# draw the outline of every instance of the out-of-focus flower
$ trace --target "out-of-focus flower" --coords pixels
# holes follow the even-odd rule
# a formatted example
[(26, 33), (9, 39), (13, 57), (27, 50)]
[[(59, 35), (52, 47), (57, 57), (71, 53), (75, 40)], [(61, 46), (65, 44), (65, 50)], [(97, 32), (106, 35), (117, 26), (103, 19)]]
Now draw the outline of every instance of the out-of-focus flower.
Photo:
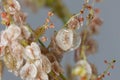
[(87, 79), (88, 80), (90, 79), (92, 74), (92, 70), (90, 65), (87, 61), (83, 60), (81, 60), (77, 62), (75, 68), (73, 69), (72, 74), (78, 76), (80, 78), (78, 79), (85, 77), (87, 78), (85, 80)]
[(98, 33), (99, 31), (100, 26), (104, 23), (103, 22), (98, 16), (95, 16), (89, 25), (90, 29), (90, 31), (94, 34)]
[(7, 0), (7, 4), (5, 8), (4, 9), (5, 11), (11, 13), (9, 14), (14, 14), (18, 11), (20, 11), (21, 7), (18, 1), (16, 0)]
[(97, 52), (98, 48), (97, 42), (93, 39), (87, 39), (86, 44), (86, 53), (87, 55), (92, 54), (96, 52)]

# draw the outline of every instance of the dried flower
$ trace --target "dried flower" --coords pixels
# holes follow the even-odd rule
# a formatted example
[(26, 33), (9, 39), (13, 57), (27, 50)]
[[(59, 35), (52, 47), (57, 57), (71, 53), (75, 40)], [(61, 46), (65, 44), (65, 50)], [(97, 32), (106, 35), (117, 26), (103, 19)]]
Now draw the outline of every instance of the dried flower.
[(78, 34), (74, 31), (70, 29), (66, 29), (62, 28), (64, 29), (59, 30), (56, 36), (56, 42), (59, 47), (63, 50), (66, 51), (70, 50), (74, 50), (74, 49), (78, 48), (81, 42), (81, 39), (79, 35), (76, 35)]

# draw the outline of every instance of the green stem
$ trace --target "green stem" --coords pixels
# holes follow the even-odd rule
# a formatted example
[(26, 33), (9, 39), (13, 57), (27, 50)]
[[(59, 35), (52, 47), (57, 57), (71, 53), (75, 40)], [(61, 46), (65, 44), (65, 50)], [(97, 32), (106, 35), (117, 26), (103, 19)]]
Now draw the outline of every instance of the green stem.
[(46, 47), (41, 41), (39, 38), (38, 41), (41, 45), (41, 46)]
[(61, 80), (66, 80), (65, 76), (62, 74), (60, 74), (60, 77), (63, 79)]

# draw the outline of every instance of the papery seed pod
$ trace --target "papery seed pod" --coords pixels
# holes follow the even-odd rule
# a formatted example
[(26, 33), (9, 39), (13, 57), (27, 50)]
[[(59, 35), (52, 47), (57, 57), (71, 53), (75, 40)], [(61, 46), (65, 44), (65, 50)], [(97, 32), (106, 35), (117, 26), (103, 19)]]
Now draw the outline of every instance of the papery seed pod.
[(78, 33), (75, 31), (71, 29), (66, 29), (64, 28), (59, 31), (58, 32), (56, 36), (56, 41), (57, 45), (63, 50), (66, 51), (70, 50), (73, 50), (79, 47), (80, 43), (81, 43), (81, 39), (79, 33)]
[(81, 38), (79, 32), (78, 33), (75, 29), (75, 31), (73, 31), (73, 44), (70, 50), (74, 50), (78, 48), (80, 46), (81, 42)]
[(37, 75), (37, 69), (35, 65), (30, 63), (27, 63), (21, 68), (20, 73), (21, 78), (25, 80), (29, 80), (34, 79)]
[(63, 29), (59, 30), (56, 36), (56, 40), (57, 44), (61, 49), (65, 51), (69, 50), (72, 46), (73, 42), (73, 31), (70, 29)]
[(1, 37), (1, 44), (2, 46), (6, 46), (13, 40), (14, 40), (18, 39), (21, 34), (21, 30), (17, 25), (13, 24), (11, 24), (6, 30), (2, 31), (1, 35), (0, 39)]
[(77, 62), (72, 72), (74, 76), (75, 75), (81, 78), (78, 79), (85, 77), (88, 79), (86, 80), (89, 80), (90, 79), (92, 74), (92, 70), (90, 65), (87, 61), (83, 60), (81, 60)]
[(41, 57), (41, 51), (37, 43), (33, 42), (32, 41), (31, 45), (26, 47), (25, 50), (25, 54), (24, 58), (29, 61), (30, 60), (40, 59)]

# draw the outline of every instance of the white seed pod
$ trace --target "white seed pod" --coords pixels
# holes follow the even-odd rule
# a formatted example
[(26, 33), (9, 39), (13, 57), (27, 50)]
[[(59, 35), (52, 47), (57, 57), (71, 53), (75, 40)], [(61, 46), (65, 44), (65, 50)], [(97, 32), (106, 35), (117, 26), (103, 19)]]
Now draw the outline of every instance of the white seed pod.
[(37, 75), (37, 69), (35, 65), (33, 64), (27, 63), (21, 68), (20, 73), (21, 78), (25, 80), (30, 79), (32, 79), (36, 77)]
[(74, 32), (73, 30), (73, 44), (70, 50), (71, 50), (71, 51), (76, 49), (80, 46), (81, 42), (81, 40), (80, 33), (75, 30)]
[(0, 38), (1, 36), (1, 41), (0, 39), (1, 43), (1, 46), (7, 46), (9, 43), (10, 42), (14, 40), (18, 39), (18, 38), (21, 34), (21, 30), (17, 25), (13, 24), (11, 24), (8, 28), (3, 31), (2, 32)]
[(38, 43), (32, 42), (31, 45), (26, 47), (25, 50), (25, 54), (24, 58), (27, 60), (32, 59), (30, 60), (39, 59), (41, 58), (41, 52), (39, 46), (36, 44)]
[(73, 31), (70, 29), (66, 29), (62, 28), (64, 29), (59, 30), (56, 36), (56, 42), (59, 47), (63, 50), (66, 51), (70, 49), (72, 47), (73, 43)]
[(6, 34), (8, 39), (11, 40), (16, 40), (21, 34), (21, 30), (17, 25), (13, 24), (11, 24), (8, 28), (7, 30), (6, 28)]

